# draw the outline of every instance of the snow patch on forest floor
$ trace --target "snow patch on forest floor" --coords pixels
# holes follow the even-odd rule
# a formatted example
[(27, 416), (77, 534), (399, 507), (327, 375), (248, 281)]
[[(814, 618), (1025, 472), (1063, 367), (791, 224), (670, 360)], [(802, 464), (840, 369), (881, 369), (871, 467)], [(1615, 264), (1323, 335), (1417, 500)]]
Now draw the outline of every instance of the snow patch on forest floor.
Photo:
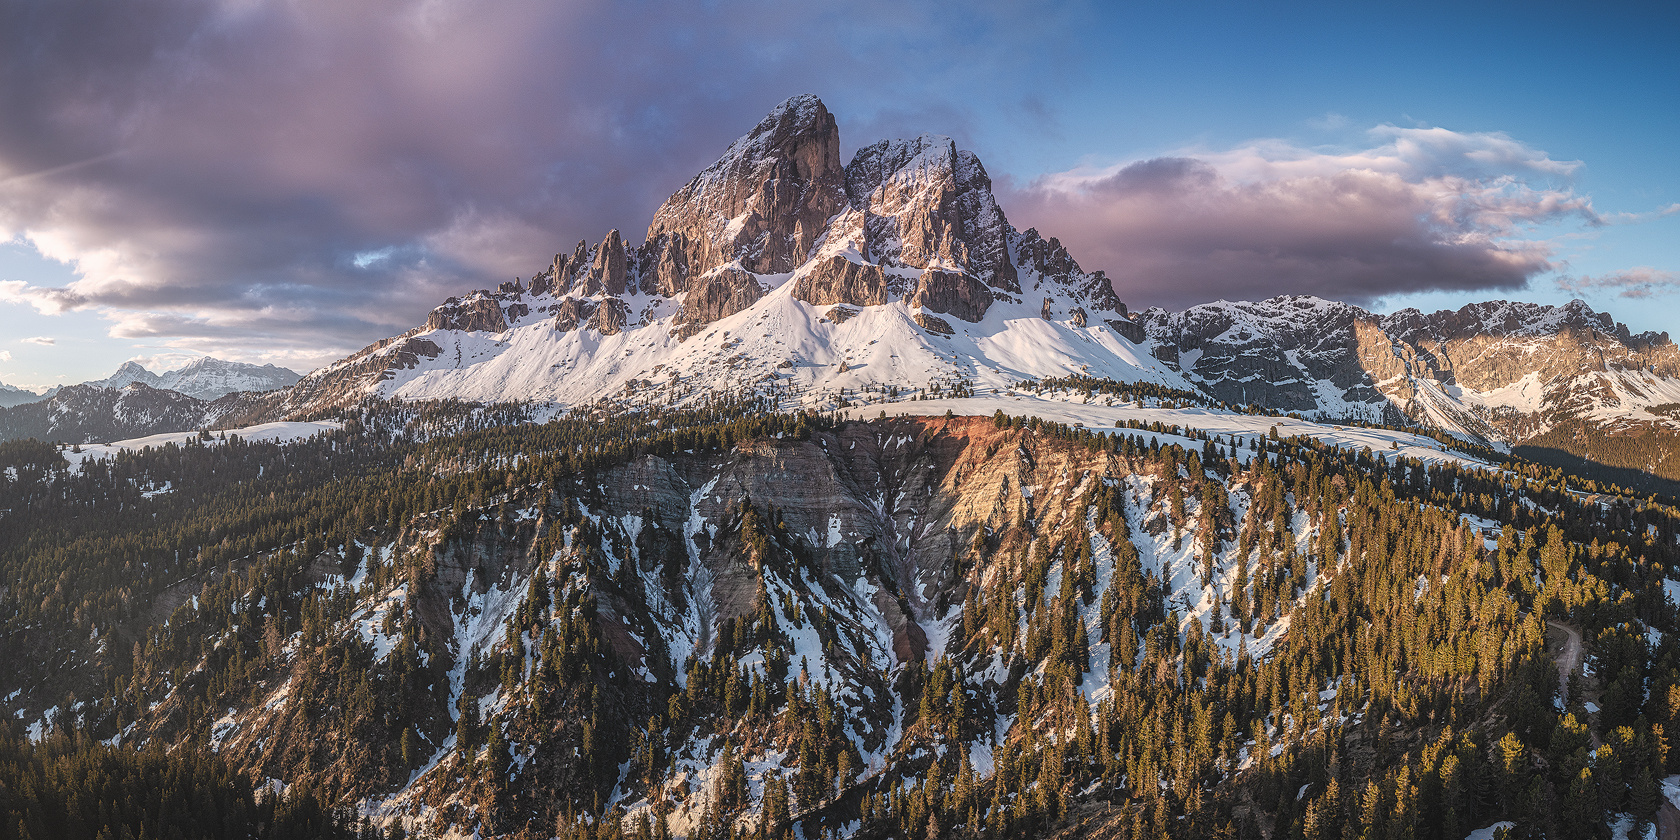
[[(212, 438), (202, 441), (206, 445), (220, 444), (235, 436), (246, 442), (254, 443), (261, 442), (284, 443), (307, 439), (324, 432), (341, 430), (345, 425), (340, 421), (284, 421), (212, 432)], [(157, 448), (173, 443), (178, 446), (185, 446), (201, 437), (198, 430), (159, 434), (116, 442), (81, 445), (81, 452), (66, 449), (61, 453), (71, 464), (72, 471), (79, 471), (82, 463), (90, 459), (110, 458), (122, 451), (137, 451), (148, 447)]]

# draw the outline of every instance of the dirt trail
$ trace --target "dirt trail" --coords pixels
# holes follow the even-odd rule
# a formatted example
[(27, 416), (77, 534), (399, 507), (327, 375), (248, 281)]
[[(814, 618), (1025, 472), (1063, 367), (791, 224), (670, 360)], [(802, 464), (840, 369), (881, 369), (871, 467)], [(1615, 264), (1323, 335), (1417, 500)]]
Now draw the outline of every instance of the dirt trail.
[(1571, 674), (1580, 668), (1582, 657), (1582, 637), (1578, 630), (1559, 622), (1548, 620), (1547, 625), (1565, 634), (1567, 638), (1563, 650), (1556, 660), (1559, 673), (1559, 689), (1562, 697), (1567, 700)]

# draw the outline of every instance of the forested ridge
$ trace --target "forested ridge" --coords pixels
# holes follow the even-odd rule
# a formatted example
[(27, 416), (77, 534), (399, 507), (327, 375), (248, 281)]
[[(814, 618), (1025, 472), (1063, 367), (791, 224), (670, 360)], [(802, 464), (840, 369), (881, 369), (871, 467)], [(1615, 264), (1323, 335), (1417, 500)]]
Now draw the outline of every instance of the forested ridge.
[[(1610, 494), (1552, 467), (1471, 468), (1332, 449), (1308, 438), (1219, 435), (1150, 423), (1109, 435), (1016, 416), (848, 421), (829, 415), (764, 414), (746, 402), (686, 413), (578, 416), (540, 425), (503, 425), (462, 405), (367, 407), (338, 432), (283, 446), (210, 438), (69, 466), (70, 452), (28, 440), (0, 445), (0, 562), (7, 707), (46, 741), (6, 736), (7, 767), (102, 761), (142, 776), (172, 762), (270, 827), (284, 809), (352, 831), (328, 806), (360, 804), (381, 824), (531, 837), (810, 836), (1457, 838), (1502, 819), (1531, 836), (1599, 838), (1616, 819), (1655, 820), (1663, 778), (1680, 770), (1668, 742), (1680, 709), (1680, 629), (1666, 583), (1677, 560), (1680, 513), (1656, 500)], [(1561, 689), (1557, 658), (1579, 633), (1590, 664)], [(827, 538), (847, 516), (890, 537)], [(295, 800), (254, 797), (269, 778), (291, 784)]]

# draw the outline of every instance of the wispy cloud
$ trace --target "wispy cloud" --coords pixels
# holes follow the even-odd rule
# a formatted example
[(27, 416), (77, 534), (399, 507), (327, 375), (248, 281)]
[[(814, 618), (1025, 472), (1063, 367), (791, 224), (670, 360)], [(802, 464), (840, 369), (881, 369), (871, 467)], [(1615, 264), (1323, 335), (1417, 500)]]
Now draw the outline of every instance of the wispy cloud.
[(32, 344), (42, 346), (52, 346), (56, 344), (56, 340), (54, 338), (42, 336), (36, 336), (19, 339), (23, 343)]
[(1123, 298), (1135, 304), (1181, 306), (1216, 298), (1256, 298), (1289, 292), (1366, 302), (1388, 295), (1415, 291), (1515, 289), (1552, 267), (1553, 245), (1532, 235), (1541, 226), (1562, 222), (1592, 227), (1605, 223), (1588, 196), (1575, 193), (1569, 182), (1582, 163), (1557, 160), (1502, 133), (1462, 133), (1439, 128), (1406, 128), (1384, 125), (1371, 130), (1369, 148), (1327, 153), (1272, 139), (1226, 149), (1190, 149), (1176, 155), (1047, 175), (1006, 197), (1011, 218), (1059, 236), (1085, 268), (1107, 270)]
[(12, 360), (12, 354), (8, 351), (0, 351), (0, 362), (8, 362)]
[(1680, 272), (1662, 270), (1647, 266), (1640, 266), (1625, 270), (1597, 276), (1562, 276), (1557, 279), (1556, 284), (1559, 289), (1576, 294), (1613, 293), (1620, 298), (1639, 299), (1671, 294), (1680, 291)]

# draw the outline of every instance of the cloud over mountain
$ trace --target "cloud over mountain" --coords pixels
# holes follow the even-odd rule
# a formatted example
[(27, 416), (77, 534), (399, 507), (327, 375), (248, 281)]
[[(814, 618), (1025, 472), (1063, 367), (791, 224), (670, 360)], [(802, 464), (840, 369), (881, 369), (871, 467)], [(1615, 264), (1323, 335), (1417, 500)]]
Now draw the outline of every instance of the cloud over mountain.
[(444, 295), (529, 274), (581, 237), (597, 238), (614, 225), (637, 237), (651, 210), (769, 105), (840, 74), (894, 110), (858, 116), (879, 126), (938, 112), (966, 96), (934, 95), (905, 83), (966, 61), (1004, 65), (1026, 84), (1053, 70), (1023, 53), (983, 55), (973, 47), (1004, 32), (1027, 47), (1052, 36), (1057, 17), (996, 4), (955, 18), (929, 3), (819, 10), (754, 0), (713, 4), (568, 2), (346, 4), (324, 0), (228, 2), (174, 1), (91, 13), (61, 4), (5, 4), (0, 13), (0, 203), (0, 239), (23, 235), (47, 256), (72, 262), (83, 277), (66, 289), (0, 284), (0, 299), (25, 301), (46, 312), (93, 306), (109, 314), (119, 337), (168, 339), (181, 350), (214, 351), (260, 339), (274, 358), (317, 362), (409, 323)]
[(1004, 201), (1014, 220), (1059, 236), (1086, 267), (1106, 269), (1124, 298), (1135, 305), (1184, 306), (1215, 298), (1257, 299), (1288, 292), (1362, 302), (1397, 293), (1432, 290), (1514, 289), (1552, 267), (1552, 249), (1544, 240), (1525, 238), (1535, 225), (1572, 220), (1588, 225), (1603, 224), (1588, 197), (1574, 193), (1568, 180), (1581, 163), (1555, 160), (1505, 135), (1382, 126), (1369, 133), (1377, 145), (1361, 150), (1329, 153), (1270, 140), (1223, 151), (1202, 151), (1048, 175), (1012, 192)]
[(1647, 266), (1638, 266), (1633, 268), (1597, 276), (1562, 276), (1556, 282), (1558, 288), (1572, 293), (1591, 294), (1601, 292), (1614, 293), (1618, 298), (1639, 299), (1670, 294), (1680, 290), (1680, 272), (1666, 271)]

